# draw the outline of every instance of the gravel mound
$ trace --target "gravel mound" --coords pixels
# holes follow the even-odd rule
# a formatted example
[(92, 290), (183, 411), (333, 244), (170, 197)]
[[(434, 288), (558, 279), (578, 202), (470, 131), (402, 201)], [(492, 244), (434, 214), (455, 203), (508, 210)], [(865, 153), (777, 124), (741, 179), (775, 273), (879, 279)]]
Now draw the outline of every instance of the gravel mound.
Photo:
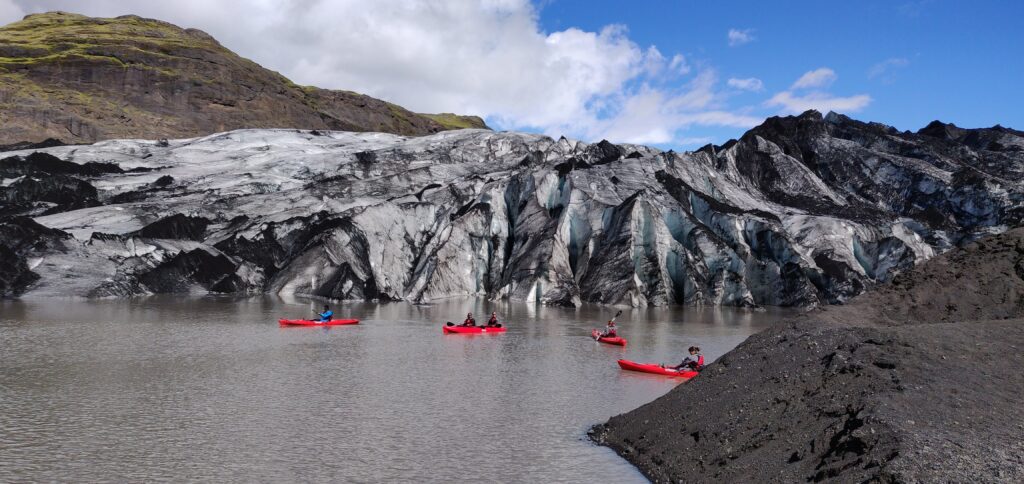
[(1024, 317), (1024, 228), (1016, 228), (1001, 235), (984, 238), (928, 262), (895, 277), (892, 282), (871, 293), (855, 299), (845, 306), (832, 306), (808, 313), (807, 319), (847, 325), (894, 325), (963, 322)]

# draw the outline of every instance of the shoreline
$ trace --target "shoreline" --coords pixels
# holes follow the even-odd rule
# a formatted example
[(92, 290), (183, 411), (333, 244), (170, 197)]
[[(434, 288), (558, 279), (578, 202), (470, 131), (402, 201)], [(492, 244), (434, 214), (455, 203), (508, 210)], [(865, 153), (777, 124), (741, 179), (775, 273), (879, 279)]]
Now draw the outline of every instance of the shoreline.
[(775, 325), (756, 334), (707, 367), (700, 377), (633, 411), (614, 417), (590, 430), (591, 439), (616, 451), (654, 482), (718, 480), (844, 480), (921, 481), (978, 479), (1011, 480), (1024, 478), (1024, 412), (1017, 401), (1023, 392), (1024, 343), (1024, 229), (1015, 229), (954, 250), (897, 277), (893, 282), (844, 306), (828, 307)]

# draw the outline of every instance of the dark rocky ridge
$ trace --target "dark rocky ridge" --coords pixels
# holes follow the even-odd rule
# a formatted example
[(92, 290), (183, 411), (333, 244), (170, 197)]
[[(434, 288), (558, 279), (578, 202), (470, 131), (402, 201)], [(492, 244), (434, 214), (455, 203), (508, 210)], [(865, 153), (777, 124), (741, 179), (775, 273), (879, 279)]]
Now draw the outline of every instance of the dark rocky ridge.
[(479, 117), (449, 114), (423, 115), (365, 95), (296, 85), (284, 77), (233, 53), (204, 32), (131, 15), (108, 19), (58, 12), (28, 15), (25, 19), (0, 28), (0, 145), (55, 139), (65, 143), (88, 143), (111, 138), (183, 138), (242, 128), (289, 128), (387, 132), (409, 135), (422, 135), (448, 129), (487, 128)]
[(29, 254), (64, 250), (64, 244), (71, 236), (58, 230), (49, 229), (25, 217), (0, 217), (0, 296), (17, 296), (27, 287), (41, 277), (31, 270)]
[(656, 482), (737, 481), (946, 482), (1018, 482), (1024, 479), (1024, 409), (1019, 402), (1024, 390), (1024, 248), (1024, 229), (1015, 229), (951, 251), (898, 276), (892, 283), (855, 299), (849, 305), (827, 307), (759, 333), (708, 366), (700, 376), (651, 403), (592, 429), (592, 439), (611, 447)]
[[(565, 305), (587, 301), (638, 306), (676, 304), (810, 306), (844, 301), (938, 253), (1022, 222), (1024, 152), (1005, 148), (1024, 144), (1017, 132), (1003, 128), (957, 131), (959, 139), (917, 134), (812, 111), (796, 117), (772, 118), (734, 142), (689, 153), (664, 152), (642, 146), (584, 143), (529, 134), (462, 130), (415, 138), (322, 131), (242, 130), (197, 139), (164, 141), (115, 140), (88, 146), (66, 146), (15, 152), (1, 158), (0, 215), (32, 216), (45, 226), (72, 234), (77, 242), (61, 253), (27, 252), (18, 256), (38, 261), (40, 279), (11, 293), (92, 296), (150, 294), (170, 286), (148, 284), (146, 275), (181, 254), (202, 250), (231, 264), (190, 265), (194, 291), (284, 292), (333, 298), (425, 301), (454, 296), (478, 296)], [(207, 266), (217, 274), (199, 274)]]

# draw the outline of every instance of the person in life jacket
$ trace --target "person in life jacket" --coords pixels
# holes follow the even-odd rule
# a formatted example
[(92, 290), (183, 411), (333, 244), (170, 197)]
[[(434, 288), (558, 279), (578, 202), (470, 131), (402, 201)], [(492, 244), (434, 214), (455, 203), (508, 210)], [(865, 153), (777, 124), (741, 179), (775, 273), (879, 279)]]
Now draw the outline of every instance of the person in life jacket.
[(701, 371), (704, 365), (704, 357), (700, 352), (700, 348), (692, 345), (689, 349), (689, 355), (683, 359), (679, 365), (673, 366), (662, 366), (663, 368), (681, 371)]
[(489, 319), (486, 324), (487, 327), (499, 327), (501, 326), (498, 321), (498, 319), (496, 315), (496, 312), (492, 312)]
[(328, 322), (332, 320), (333, 314), (328, 305), (323, 305), (323, 313), (318, 313), (319, 318), (320, 316), (319, 322), (323, 323)]
[(474, 327), (476, 326), (476, 322), (472, 315), (472, 313), (467, 313), (467, 317), (461, 325), (461, 326), (466, 327)]
[(601, 337), (609, 337), (609, 338), (617, 336), (617, 332), (615, 324), (613, 320), (609, 320), (606, 326), (605, 330), (601, 335)]

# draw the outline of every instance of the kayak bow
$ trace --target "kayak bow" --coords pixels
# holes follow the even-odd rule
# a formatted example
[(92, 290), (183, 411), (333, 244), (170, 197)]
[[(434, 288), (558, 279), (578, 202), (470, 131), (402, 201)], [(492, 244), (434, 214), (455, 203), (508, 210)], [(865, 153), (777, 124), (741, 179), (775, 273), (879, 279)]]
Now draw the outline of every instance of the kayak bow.
[(624, 370), (634, 371), (683, 378), (688, 380), (699, 375), (699, 372), (693, 371), (680, 371), (663, 368), (660, 365), (639, 363), (623, 359), (616, 361), (620, 367)]

